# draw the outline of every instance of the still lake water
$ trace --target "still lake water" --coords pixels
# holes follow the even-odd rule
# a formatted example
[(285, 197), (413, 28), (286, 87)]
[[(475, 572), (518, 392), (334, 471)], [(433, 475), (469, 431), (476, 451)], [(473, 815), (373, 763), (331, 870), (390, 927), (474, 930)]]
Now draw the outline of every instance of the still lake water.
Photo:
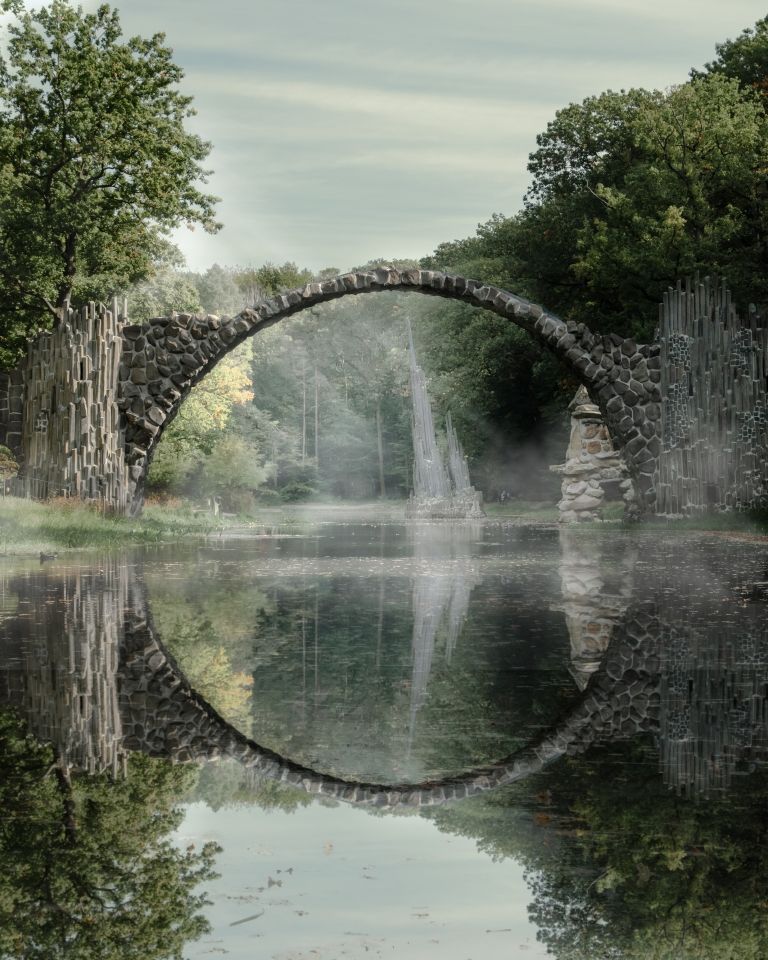
[[(149, 776), (133, 763), (139, 753), (179, 760), (224, 754), (208, 733), (194, 737), (167, 719), (176, 684), (189, 682), (215, 709), (214, 721), (295, 762), (340, 778), (373, 783), (434, 783), (511, 757), (508, 784), (464, 800), (424, 807), (360, 807), (278, 786), (233, 759), (205, 763), (178, 790), (185, 817), (171, 835), (178, 850), (216, 840), (218, 879), (205, 881), (211, 930), (183, 947), (183, 957), (278, 958), (296, 960), (377, 957), (495, 960), (499, 958), (757, 958), (768, 954), (768, 542), (711, 535), (566, 531), (489, 521), (457, 524), (335, 523), (289, 525), (262, 534), (36, 564), (16, 562), (0, 572), (0, 704), (71, 767), (73, 782), (99, 784), (75, 813), (79, 831), (87, 833), (89, 811), (125, 790), (124, 777)], [(7, 786), (21, 781), (18, 741), (0, 736), (5, 753), (7, 821), (39, 820), (38, 798)], [(172, 655), (147, 654), (141, 669), (172, 674), (164, 700), (151, 701), (152, 681), (131, 674), (137, 638)], [(16, 896), (16, 913), (35, 904), (14, 871), (0, 891), (0, 913)], [(40, 956), (27, 929), (0, 941), (1, 957)], [(50, 957), (73, 955), (80, 929), (74, 920), (64, 948)], [(99, 885), (111, 887), (101, 864)], [(114, 783), (98, 770), (115, 770)]]

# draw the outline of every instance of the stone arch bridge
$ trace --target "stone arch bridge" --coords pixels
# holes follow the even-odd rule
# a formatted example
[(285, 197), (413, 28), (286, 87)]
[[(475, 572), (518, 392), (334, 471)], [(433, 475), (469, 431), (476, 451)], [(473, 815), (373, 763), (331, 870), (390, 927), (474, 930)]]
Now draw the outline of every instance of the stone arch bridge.
[[(455, 776), (419, 783), (365, 783), (311, 769), (246, 737), (196, 692), (155, 631), (145, 585), (133, 566), (120, 565), (109, 557), (94, 569), (26, 572), (10, 581), (9, 590), (19, 598), (18, 614), (0, 622), (0, 707), (17, 710), (38, 740), (52, 744), (60, 760), (75, 769), (94, 773), (111, 769), (118, 775), (132, 751), (177, 763), (200, 763), (227, 758), (238, 762), (259, 781), (272, 779), (304, 791), (359, 805), (381, 807), (426, 807), (479, 794), (529, 777), (566, 754), (579, 754), (594, 743), (636, 736), (637, 732), (657, 730), (660, 707), (657, 659), (649, 656), (658, 635), (658, 616), (653, 601), (638, 605), (622, 620), (599, 668), (562, 717), (553, 717), (551, 726), (528, 744), (496, 763)], [(37, 604), (39, 616), (29, 617), (29, 603)]]
[(505, 317), (553, 352), (586, 388), (599, 407), (616, 447), (621, 450), (642, 506), (651, 507), (655, 501), (654, 476), (661, 447), (660, 345), (638, 343), (615, 335), (599, 336), (580, 323), (565, 322), (539, 306), (504, 290), (469, 279), (426, 270), (384, 269), (340, 275), (263, 301), (231, 318), (179, 314), (137, 325), (126, 322), (115, 302), (110, 310), (90, 308), (75, 313), (57, 330), (29, 341), (27, 356), (17, 370), (0, 377), (0, 442), (11, 448), (20, 461), (22, 492), (32, 496), (64, 495), (103, 499), (120, 511), (137, 512), (141, 508), (145, 479), (157, 445), (193, 386), (206, 376), (221, 359), (249, 337), (299, 311), (344, 296), (385, 291), (416, 292), (455, 300)]

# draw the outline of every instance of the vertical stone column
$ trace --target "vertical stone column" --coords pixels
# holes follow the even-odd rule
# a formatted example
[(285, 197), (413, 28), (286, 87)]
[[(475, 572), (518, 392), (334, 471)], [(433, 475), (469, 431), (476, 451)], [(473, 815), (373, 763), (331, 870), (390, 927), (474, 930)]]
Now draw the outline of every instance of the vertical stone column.
[[(17, 445), (8, 444), (18, 456), (21, 469), (15, 485), (15, 493), (40, 499), (62, 496), (98, 501), (111, 509), (124, 512), (132, 499), (133, 487), (125, 464), (125, 436), (117, 403), (123, 345), (122, 332), (123, 320), (115, 300), (111, 310), (91, 304), (80, 311), (70, 311), (66, 321), (53, 332), (42, 332), (28, 344), (27, 355), (17, 373), (18, 387), (11, 381), (8, 396), (10, 423), (9, 436)], [(20, 407), (18, 435), (14, 432), (16, 407)], [(3, 402), (3, 392), (0, 388), (0, 406)]]

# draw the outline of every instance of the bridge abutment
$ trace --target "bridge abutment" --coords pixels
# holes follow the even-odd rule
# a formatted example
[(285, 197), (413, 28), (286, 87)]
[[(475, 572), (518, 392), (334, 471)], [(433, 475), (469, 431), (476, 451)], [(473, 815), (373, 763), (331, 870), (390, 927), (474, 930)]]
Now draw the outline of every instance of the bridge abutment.
[(71, 314), (59, 329), (30, 340), (26, 357), (17, 370), (0, 376), (0, 438), (18, 457), (22, 469), (14, 492), (41, 499), (61, 495), (96, 500), (115, 511), (136, 513), (141, 508), (144, 484), (156, 447), (193, 387), (236, 347), (261, 330), (309, 307), (344, 296), (389, 291), (410, 292), (450, 299), (495, 313), (520, 327), (559, 358), (593, 399), (632, 481), (639, 512), (693, 513), (708, 509), (743, 509), (768, 503), (768, 331), (754, 314), (744, 323), (736, 315), (726, 290), (705, 283), (679, 287), (664, 300), (659, 342), (639, 344), (630, 338), (594, 335), (584, 324), (563, 320), (519, 296), (479, 282), (432, 271), (381, 268), (317, 282), (261, 302), (232, 318), (180, 314), (131, 325), (117, 307), (97, 310), (92, 306)]
[(126, 457), (125, 427), (119, 406), (124, 320), (115, 301), (109, 309), (91, 304), (78, 311), (70, 310), (64, 322), (52, 332), (42, 332), (28, 342), (26, 356), (15, 370), (0, 377), (0, 441), (15, 454), (21, 470), (13, 483), (14, 494), (40, 499), (68, 497), (97, 501), (115, 512), (126, 513), (134, 499), (136, 484)]

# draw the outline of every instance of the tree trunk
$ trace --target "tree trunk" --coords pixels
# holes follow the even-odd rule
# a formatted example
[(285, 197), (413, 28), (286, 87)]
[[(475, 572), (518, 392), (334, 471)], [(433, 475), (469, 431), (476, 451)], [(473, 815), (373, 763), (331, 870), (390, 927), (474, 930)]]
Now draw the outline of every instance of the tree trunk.
[(302, 371), (302, 442), (301, 461), (303, 466), (306, 458), (306, 442), (307, 438), (306, 431), (306, 409), (307, 405), (306, 388), (306, 364), (304, 364)]
[(277, 445), (277, 441), (275, 436), (273, 436), (272, 441), (272, 453), (274, 468), (274, 489), (276, 490), (278, 486), (278, 464)]
[(380, 496), (383, 499), (386, 495), (384, 465), (384, 456), (383, 441), (381, 419), (381, 399), (377, 396), (376, 409), (377, 443), (378, 449), (379, 474)]
[(319, 469), (319, 401), (318, 378), (318, 372), (317, 365), (315, 365), (314, 372), (314, 456), (316, 463)]
[(77, 828), (75, 816), (75, 805), (69, 768), (65, 761), (57, 757), (56, 759), (55, 772), (58, 788), (62, 798), (63, 815), (62, 820), (65, 834), (69, 843), (74, 846), (77, 842)]

